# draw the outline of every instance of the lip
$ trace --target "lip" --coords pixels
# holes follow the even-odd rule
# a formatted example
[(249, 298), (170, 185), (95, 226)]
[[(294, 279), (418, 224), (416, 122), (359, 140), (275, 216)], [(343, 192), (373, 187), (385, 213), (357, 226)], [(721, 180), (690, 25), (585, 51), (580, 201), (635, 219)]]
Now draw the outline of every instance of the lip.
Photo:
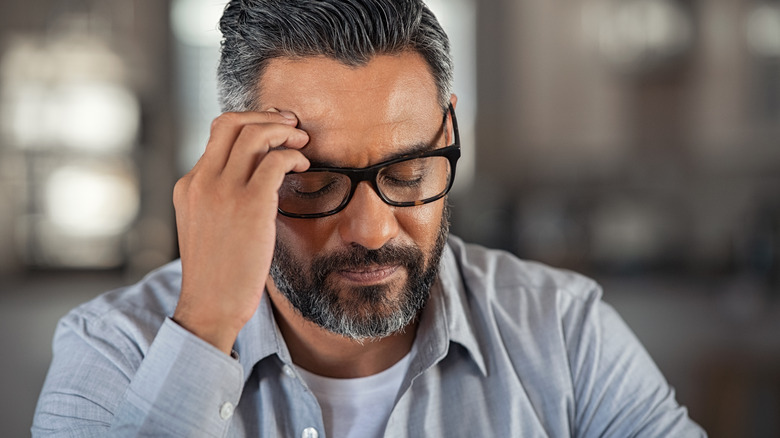
[(362, 269), (344, 270), (338, 271), (339, 276), (353, 283), (362, 284), (374, 284), (384, 282), (400, 269), (400, 266), (371, 266)]

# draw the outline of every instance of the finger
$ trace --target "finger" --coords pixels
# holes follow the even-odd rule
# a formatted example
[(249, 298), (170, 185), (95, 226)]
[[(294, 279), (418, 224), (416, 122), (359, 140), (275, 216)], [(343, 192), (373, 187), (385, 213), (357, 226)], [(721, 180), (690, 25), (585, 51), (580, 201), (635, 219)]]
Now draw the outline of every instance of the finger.
[(309, 137), (305, 131), (289, 126), (277, 124), (251, 124), (243, 127), (234, 144), (222, 174), (223, 175), (245, 183), (251, 176), (257, 166), (272, 148), (282, 147), (293, 149), (300, 149), (308, 143)]
[(276, 149), (268, 153), (255, 169), (249, 182), (249, 187), (264, 187), (266, 195), (276, 197), (285, 176), (288, 172), (302, 172), (308, 169), (310, 164), (308, 160), (300, 151), (292, 149)]
[(218, 173), (225, 167), (234, 143), (240, 134), (244, 126), (251, 124), (277, 124), (295, 127), (299, 121), (292, 112), (265, 111), (263, 112), (233, 112), (223, 113), (212, 121), (210, 132), (210, 136), (204, 153), (197, 165), (207, 171)]

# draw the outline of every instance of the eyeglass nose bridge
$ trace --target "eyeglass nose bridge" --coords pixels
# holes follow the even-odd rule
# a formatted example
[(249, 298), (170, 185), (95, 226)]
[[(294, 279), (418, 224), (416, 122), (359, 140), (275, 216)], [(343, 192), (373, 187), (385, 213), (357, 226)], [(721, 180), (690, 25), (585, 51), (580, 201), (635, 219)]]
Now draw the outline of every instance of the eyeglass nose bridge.
[(348, 169), (342, 170), (342, 173), (350, 178), (351, 184), (349, 193), (339, 206), (334, 209), (332, 215), (344, 209), (349, 203), (354, 196), (358, 186), (362, 182), (367, 181), (374, 192), (385, 204), (393, 206), (395, 203), (386, 197), (379, 188), (377, 182), (377, 178), (383, 167), (373, 167), (375, 168), (359, 169)]

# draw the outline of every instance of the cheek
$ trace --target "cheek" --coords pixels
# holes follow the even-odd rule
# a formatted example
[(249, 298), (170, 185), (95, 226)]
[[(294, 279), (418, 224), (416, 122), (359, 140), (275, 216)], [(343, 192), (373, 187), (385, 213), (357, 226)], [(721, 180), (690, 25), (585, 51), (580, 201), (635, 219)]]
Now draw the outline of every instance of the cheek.
[(285, 244), (293, 253), (297, 258), (311, 258), (329, 245), (329, 239), (333, 238), (336, 234), (335, 222), (332, 217), (317, 219), (297, 219), (277, 216), (277, 240)]
[(441, 200), (433, 203), (401, 210), (397, 216), (399, 223), (412, 242), (426, 253), (434, 246), (437, 237), (440, 231), (444, 204)]

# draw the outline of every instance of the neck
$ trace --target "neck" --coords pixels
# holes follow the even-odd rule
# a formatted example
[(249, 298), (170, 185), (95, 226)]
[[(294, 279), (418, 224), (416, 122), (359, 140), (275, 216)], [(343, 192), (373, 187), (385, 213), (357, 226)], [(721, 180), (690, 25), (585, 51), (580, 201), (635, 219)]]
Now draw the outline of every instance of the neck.
[(272, 304), (275, 318), (286, 343), (292, 359), (295, 364), (314, 374), (335, 378), (353, 378), (364, 377), (376, 374), (389, 368), (403, 358), (412, 348), (418, 324), (416, 320), (400, 332), (383, 338), (360, 341), (333, 333), (303, 318), (270, 281), (267, 290)]

